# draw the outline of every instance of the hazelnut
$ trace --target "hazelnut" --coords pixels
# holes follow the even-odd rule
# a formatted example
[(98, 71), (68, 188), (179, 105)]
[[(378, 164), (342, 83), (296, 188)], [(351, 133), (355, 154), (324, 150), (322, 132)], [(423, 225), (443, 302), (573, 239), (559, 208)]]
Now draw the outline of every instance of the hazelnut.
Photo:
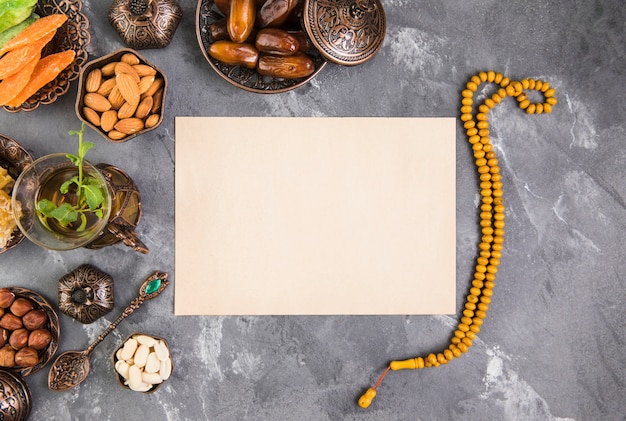
[(28, 346), (34, 349), (39, 350), (45, 349), (50, 343), (52, 339), (52, 334), (48, 330), (44, 329), (38, 329), (31, 332), (28, 339)]
[(9, 308), (15, 299), (15, 295), (13, 292), (6, 288), (2, 288), (1, 290), (0, 288), (0, 307), (3, 308)]
[(11, 346), (7, 345), (0, 349), (0, 367), (10, 368), (15, 366), (15, 354), (16, 352)]
[(5, 309), (1, 307), (0, 308), (0, 317), (4, 315), (5, 313)]
[(15, 315), (10, 313), (5, 313), (0, 320), (0, 327), (4, 328), (8, 330), (16, 330), (22, 328), (23, 326), (21, 318)]
[(4, 346), (7, 343), (8, 339), (9, 332), (5, 329), (4, 328), (0, 328), (0, 348)]
[(46, 313), (43, 309), (33, 309), (24, 315), (22, 318), (23, 325), (29, 330), (34, 330), (42, 328), (47, 323), (48, 317)]
[(29, 331), (23, 327), (12, 332), (9, 338), (9, 343), (13, 348), (17, 350), (22, 348), (26, 346), (28, 342), (29, 336)]
[(23, 316), (35, 307), (33, 302), (27, 298), (19, 297), (11, 304), (10, 309), (11, 313), (19, 317)]
[(39, 362), (39, 356), (37, 350), (29, 347), (24, 347), (15, 353), (15, 365), (22, 367), (31, 367), (35, 365)]

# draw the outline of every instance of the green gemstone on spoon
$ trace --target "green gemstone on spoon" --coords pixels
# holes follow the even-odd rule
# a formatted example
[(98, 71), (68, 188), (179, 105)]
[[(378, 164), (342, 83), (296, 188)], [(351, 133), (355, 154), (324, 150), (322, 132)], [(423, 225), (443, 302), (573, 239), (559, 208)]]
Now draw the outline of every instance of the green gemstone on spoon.
[(153, 280), (148, 283), (145, 290), (146, 294), (151, 294), (155, 292), (160, 288), (161, 284), (161, 279), (158, 278)]

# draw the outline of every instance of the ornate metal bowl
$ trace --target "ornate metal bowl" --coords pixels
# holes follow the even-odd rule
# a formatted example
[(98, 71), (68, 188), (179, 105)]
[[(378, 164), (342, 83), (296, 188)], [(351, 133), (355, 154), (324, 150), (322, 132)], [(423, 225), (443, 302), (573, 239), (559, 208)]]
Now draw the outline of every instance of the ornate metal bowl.
[[(4, 167), (10, 176), (15, 180), (24, 169), (34, 161), (31, 154), (14, 140), (0, 134), (0, 166)], [(12, 238), (8, 244), (4, 247), (0, 247), (0, 254), (17, 246), (25, 237), (17, 227)]]
[(56, 352), (58, 347), (60, 334), (60, 325), (57, 313), (45, 298), (38, 293), (32, 290), (20, 287), (9, 287), (8, 289), (12, 291), (16, 297), (23, 297), (29, 299), (34, 302), (37, 307), (42, 309), (46, 312), (48, 319), (46, 327), (52, 335), (52, 339), (47, 347), (43, 350), (39, 351), (39, 362), (35, 365), (31, 367), (21, 367), (5, 368), (3, 369), (20, 375), (24, 377), (37, 372), (43, 368), (50, 360)]
[(13, 421), (26, 421), (30, 415), (32, 395), (29, 387), (22, 377), (16, 374), (6, 370), (0, 370), (0, 420)]
[(289, 91), (299, 87), (307, 83), (311, 80), (324, 68), (327, 63), (323, 56), (316, 52), (308, 54), (315, 64), (315, 71), (308, 77), (295, 79), (273, 78), (260, 75), (255, 69), (250, 69), (240, 66), (228, 65), (215, 59), (208, 54), (209, 48), (214, 41), (211, 37), (208, 29), (211, 24), (223, 17), (215, 5), (214, 0), (199, 0), (196, 15), (196, 32), (198, 41), (203, 54), (210, 65), (217, 73), (220, 76), (231, 84), (247, 91), (259, 93), (279, 93)]
[(68, 16), (68, 20), (57, 32), (54, 38), (44, 49), (42, 56), (70, 49), (74, 50), (76, 54), (74, 62), (60, 73), (56, 79), (46, 85), (20, 106), (15, 108), (4, 106), (5, 110), (12, 112), (25, 111), (31, 111), (43, 104), (50, 104), (69, 91), (70, 82), (76, 79), (83, 64), (87, 61), (88, 55), (86, 48), (90, 41), (90, 35), (88, 31), (89, 22), (86, 16), (81, 12), (82, 6), (81, 0), (39, 0), (35, 12), (41, 16), (45, 16), (58, 13), (62, 13)]

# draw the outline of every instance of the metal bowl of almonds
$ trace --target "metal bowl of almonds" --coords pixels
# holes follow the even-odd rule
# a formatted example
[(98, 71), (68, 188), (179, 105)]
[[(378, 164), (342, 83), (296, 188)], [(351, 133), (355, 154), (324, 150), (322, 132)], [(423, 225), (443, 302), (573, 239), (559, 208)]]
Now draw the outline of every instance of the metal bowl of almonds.
[(163, 72), (132, 49), (125, 48), (90, 62), (81, 70), (75, 109), (77, 116), (106, 139), (112, 142), (124, 142), (154, 129), (159, 126), (163, 118), (163, 106), (167, 89), (167, 80)]
[(38, 371), (44, 367), (54, 355), (57, 350), (60, 333), (60, 327), (58, 315), (45, 298), (36, 292), (25, 288), (17, 287), (0, 288), (0, 368), (14, 372), (25, 377)]
[(122, 387), (133, 391), (148, 393), (155, 392), (171, 375), (173, 368), (173, 363), (167, 341), (161, 337), (139, 332), (135, 332), (127, 337), (122, 343), (112, 354), (112, 360), (117, 380)]

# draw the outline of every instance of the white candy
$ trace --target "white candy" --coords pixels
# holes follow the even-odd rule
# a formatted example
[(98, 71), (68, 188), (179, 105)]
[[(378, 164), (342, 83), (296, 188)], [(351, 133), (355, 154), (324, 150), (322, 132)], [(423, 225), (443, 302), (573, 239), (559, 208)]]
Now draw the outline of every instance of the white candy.
[(142, 383), (142, 374), (140, 369), (137, 365), (133, 365), (129, 367), (128, 378), (128, 386), (133, 390), (137, 390), (141, 388)]
[(154, 344), (158, 341), (154, 338), (146, 335), (138, 335), (133, 337), (138, 341), (138, 343), (146, 346), (150, 348), (154, 346)]
[(129, 371), (130, 365), (124, 361), (120, 360), (116, 362), (115, 367), (116, 371), (126, 380), (128, 379), (129, 375)]
[(161, 361), (159, 372), (160, 377), (164, 380), (166, 380), (170, 377), (172, 369), (172, 366), (171, 359), (168, 358), (168, 359)]
[(137, 349), (134, 355), (134, 364), (139, 367), (142, 368), (144, 367), (147, 361), (148, 356), (150, 352), (150, 348), (144, 345), (140, 345)]
[(155, 373), (159, 371), (160, 367), (160, 362), (155, 352), (153, 350), (148, 356), (145, 367), (144, 366), (144, 371), (150, 373)]
[(160, 361), (165, 361), (163, 360), (169, 359), (169, 351), (165, 343), (161, 340), (160, 340), (154, 345), (154, 349)]
[(150, 336), (141, 334), (128, 339), (124, 345), (116, 353), (115, 371), (124, 379), (123, 383), (128, 386), (131, 390), (143, 392), (147, 392), (171, 376), (172, 368), (172, 363), (168, 348), (163, 340), (158, 340)]
[(121, 355), (121, 359), (126, 360), (127, 360), (133, 357), (137, 348), (138, 343), (136, 339), (130, 338), (124, 345), (122, 349)]
[(143, 372), (142, 375), (142, 381), (145, 383), (151, 384), (152, 385), (162, 383), (164, 379), (160, 378), (162, 377), (157, 373), (151, 373)]

